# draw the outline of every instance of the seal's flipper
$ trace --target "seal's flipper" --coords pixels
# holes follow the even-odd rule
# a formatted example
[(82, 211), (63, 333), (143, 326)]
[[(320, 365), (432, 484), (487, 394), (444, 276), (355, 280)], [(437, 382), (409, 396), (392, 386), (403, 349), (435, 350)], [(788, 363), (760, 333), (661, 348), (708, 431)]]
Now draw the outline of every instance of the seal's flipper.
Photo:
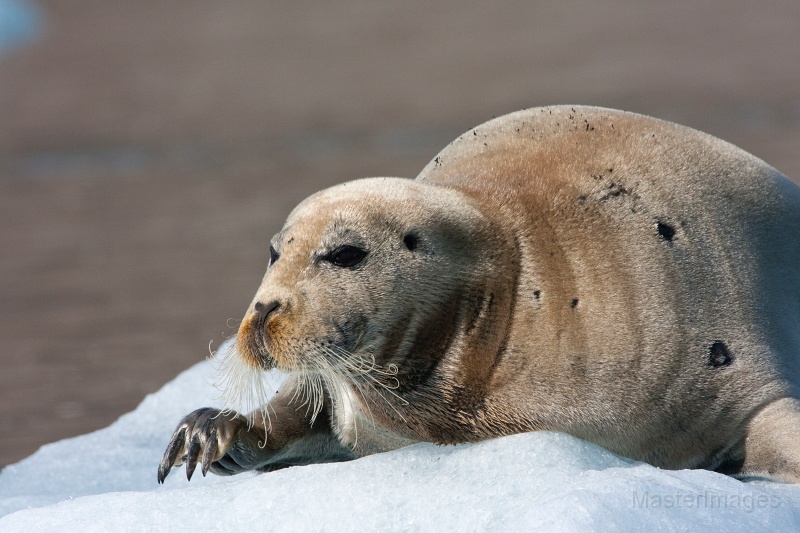
[(772, 402), (757, 413), (750, 422), (744, 442), (743, 458), (740, 470), (735, 476), (745, 479), (762, 478), (794, 483), (800, 482), (800, 400), (786, 397)]

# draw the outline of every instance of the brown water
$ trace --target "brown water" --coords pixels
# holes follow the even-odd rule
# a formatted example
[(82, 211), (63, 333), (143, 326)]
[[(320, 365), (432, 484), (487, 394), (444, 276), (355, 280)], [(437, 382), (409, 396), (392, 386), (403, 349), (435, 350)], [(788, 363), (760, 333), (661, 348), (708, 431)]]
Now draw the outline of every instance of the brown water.
[(313, 6), (245, 0), (220, 3), (206, 0), (144, 1), (79, 0), (68, 2), (40, 1), (47, 17), (45, 36), (37, 44), (0, 56), (0, 465), (20, 460), (44, 443), (104, 427), (197, 360), (229, 335), (256, 290), (268, 257), (268, 240), (297, 201), (324, 186), (367, 175), (414, 176), (439, 149), (465, 129), (497, 115), (524, 107), (557, 103), (581, 103), (623, 108), (682, 122), (729, 140), (765, 159), (791, 177), (800, 179), (800, 4), (794, 0), (763, 2), (736, 0), (652, 2), (567, 0), (563, 2), (380, 2), (349, 0)]

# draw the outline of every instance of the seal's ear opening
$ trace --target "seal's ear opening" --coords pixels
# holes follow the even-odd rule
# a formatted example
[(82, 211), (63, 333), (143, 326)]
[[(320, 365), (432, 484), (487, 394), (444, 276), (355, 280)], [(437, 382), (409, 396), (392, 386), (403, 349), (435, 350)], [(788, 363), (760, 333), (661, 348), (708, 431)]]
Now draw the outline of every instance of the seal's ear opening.
[(418, 245), (418, 239), (417, 235), (412, 232), (405, 234), (403, 241), (406, 247), (409, 251), (413, 251), (417, 249)]

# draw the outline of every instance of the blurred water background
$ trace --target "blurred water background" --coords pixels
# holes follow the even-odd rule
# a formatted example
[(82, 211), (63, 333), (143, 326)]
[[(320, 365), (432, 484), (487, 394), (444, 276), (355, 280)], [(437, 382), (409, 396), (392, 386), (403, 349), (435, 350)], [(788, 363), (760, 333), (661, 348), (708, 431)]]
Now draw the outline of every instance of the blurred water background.
[(414, 176), (451, 138), (488, 119), (520, 108), (559, 103), (593, 104), (630, 110), (680, 122), (734, 142), (798, 181), (800, 171), (800, 4), (796, 0), (546, 1), (404, 0), (393, 2), (346, 0), (326, 3), (237, 0), (228, 1), (0, 0), (0, 466), (21, 459), (43, 443), (105, 426), (230, 336), (258, 285), (268, 258), (268, 241), (295, 203), (320, 188), (353, 178), (378, 175)]

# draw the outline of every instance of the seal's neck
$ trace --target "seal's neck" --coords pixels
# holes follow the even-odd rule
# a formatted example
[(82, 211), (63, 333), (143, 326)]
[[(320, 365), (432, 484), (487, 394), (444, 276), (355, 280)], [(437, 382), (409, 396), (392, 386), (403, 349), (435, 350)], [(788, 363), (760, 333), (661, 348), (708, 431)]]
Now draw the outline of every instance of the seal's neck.
[(401, 435), (403, 425), (415, 435), (427, 435), (433, 442), (454, 442), (457, 434), (462, 442), (467, 434), (481, 439), (488, 428), (482, 428), (480, 421), (496, 383), (495, 373), (506, 354), (511, 328), (520, 273), (520, 255), (517, 244), (508, 228), (495, 227), (489, 218), (476, 211), (474, 219), (463, 234), (450, 235), (450, 239), (461, 239), (450, 247), (462, 254), (441, 272), (441, 277), (428, 285), (435, 288), (430, 295), (425, 295), (424, 305), (410, 306), (407, 316), (396, 322), (379, 358), (398, 367), (396, 395), (385, 398), (392, 406), (384, 410), (387, 418), (380, 423), (390, 425)]

